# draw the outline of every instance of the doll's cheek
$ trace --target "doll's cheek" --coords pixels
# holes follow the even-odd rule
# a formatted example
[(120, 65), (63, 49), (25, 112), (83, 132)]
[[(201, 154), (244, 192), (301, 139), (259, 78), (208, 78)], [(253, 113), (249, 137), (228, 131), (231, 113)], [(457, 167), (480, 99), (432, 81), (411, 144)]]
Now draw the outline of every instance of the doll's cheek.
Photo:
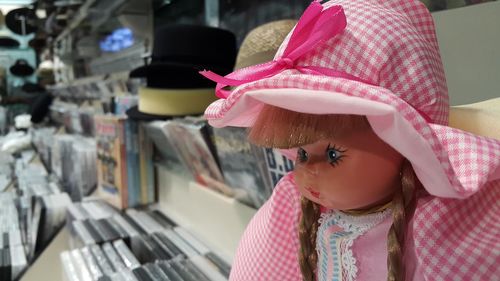
[(295, 183), (299, 186), (305, 186), (308, 182), (312, 182), (314, 179), (314, 178), (311, 174), (304, 171), (305, 170), (301, 168), (297, 168), (294, 173), (295, 175), (294, 179)]
[(304, 191), (305, 182), (306, 182), (305, 178), (303, 174), (303, 172), (299, 171), (294, 171), (294, 178), (293, 180), (294, 182), (302, 193), (303, 189)]

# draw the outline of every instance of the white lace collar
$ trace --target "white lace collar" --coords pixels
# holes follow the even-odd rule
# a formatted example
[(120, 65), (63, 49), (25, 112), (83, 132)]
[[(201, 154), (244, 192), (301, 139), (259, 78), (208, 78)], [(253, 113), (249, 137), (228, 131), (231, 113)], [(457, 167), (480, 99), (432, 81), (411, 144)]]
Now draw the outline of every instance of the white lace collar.
[[(358, 271), (356, 260), (352, 252), (352, 247), (354, 240), (389, 217), (392, 213), (390, 208), (381, 212), (365, 215), (357, 216), (349, 215), (337, 210), (332, 210), (322, 214), (319, 220), (320, 225), (318, 229), (317, 239), (318, 263), (318, 280), (323, 281), (342, 280), (355, 281)], [(332, 233), (329, 229), (337, 226), (343, 229), (339, 231)]]

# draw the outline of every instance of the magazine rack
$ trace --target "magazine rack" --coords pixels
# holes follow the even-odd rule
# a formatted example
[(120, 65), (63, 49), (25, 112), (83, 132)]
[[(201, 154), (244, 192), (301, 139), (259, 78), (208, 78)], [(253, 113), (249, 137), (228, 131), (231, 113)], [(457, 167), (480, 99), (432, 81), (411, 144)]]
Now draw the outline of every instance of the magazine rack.
[(210, 189), (169, 170), (165, 166), (156, 165), (158, 189), (159, 195), (157, 207), (166, 214), (179, 225), (184, 227), (197, 237), (210, 248), (231, 264), (239, 241), (246, 227), (256, 210), (241, 203), (234, 199), (229, 198)]

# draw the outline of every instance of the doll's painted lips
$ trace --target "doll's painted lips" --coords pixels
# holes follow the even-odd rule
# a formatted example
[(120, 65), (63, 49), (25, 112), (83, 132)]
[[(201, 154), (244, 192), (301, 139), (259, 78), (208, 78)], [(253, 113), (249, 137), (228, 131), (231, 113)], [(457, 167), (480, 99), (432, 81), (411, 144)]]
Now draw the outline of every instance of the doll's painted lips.
[(320, 193), (312, 190), (309, 186), (308, 188), (306, 188), (310, 193), (313, 197), (318, 198), (319, 198)]
[(314, 196), (315, 198), (319, 198), (319, 192), (310, 190), (309, 191), (313, 197)]

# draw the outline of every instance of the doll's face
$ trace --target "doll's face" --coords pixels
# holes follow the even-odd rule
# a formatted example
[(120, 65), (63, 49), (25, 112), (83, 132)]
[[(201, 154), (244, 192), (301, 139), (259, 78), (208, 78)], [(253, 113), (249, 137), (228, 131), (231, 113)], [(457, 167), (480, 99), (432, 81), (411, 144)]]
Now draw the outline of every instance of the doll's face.
[(348, 133), (329, 139), (325, 139), (299, 148), (294, 173), (296, 182), (302, 195), (310, 200), (330, 209), (348, 210), (366, 208), (390, 201), (394, 192), (400, 186), (400, 173), (403, 157), (391, 147), (384, 142), (370, 129), (365, 129)]

